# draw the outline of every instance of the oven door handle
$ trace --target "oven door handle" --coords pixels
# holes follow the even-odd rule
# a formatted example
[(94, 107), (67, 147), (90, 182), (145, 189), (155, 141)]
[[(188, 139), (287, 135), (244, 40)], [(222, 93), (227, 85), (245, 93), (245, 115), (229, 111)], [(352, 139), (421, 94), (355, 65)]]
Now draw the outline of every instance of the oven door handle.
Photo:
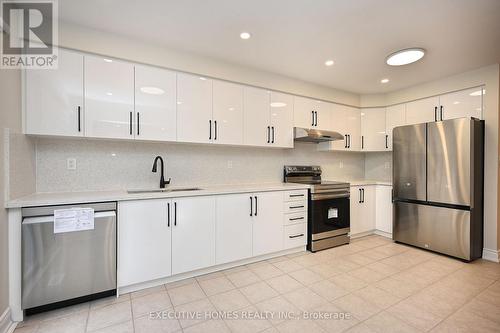
[(347, 198), (347, 200), (350, 196), (350, 194), (344, 194), (346, 193), (341, 194), (337, 194), (331, 193), (329, 194), (326, 193), (322, 194), (311, 194), (311, 200), (313, 201), (330, 199), (345, 198)]

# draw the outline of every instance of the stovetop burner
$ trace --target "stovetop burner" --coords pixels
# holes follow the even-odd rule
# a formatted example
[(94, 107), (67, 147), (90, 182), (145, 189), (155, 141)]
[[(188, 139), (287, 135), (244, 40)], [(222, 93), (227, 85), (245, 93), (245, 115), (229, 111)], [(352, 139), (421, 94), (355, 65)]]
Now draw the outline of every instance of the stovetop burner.
[(284, 166), (284, 182), (289, 183), (295, 183), (308, 184), (312, 185), (311, 188), (311, 194), (319, 190), (324, 191), (330, 189), (349, 189), (350, 184), (346, 182), (336, 181), (325, 181), (321, 179), (322, 170), (320, 166)]

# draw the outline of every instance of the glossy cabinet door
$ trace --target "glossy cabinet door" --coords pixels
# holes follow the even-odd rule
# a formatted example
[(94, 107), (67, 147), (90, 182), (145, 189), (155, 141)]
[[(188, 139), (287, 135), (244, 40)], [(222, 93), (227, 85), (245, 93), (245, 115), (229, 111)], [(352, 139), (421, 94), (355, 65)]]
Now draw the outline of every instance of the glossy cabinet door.
[(134, 138), (134, 69), (133, 64), (95, 56), (85, 56), (85, 124), (86, 136), (91, 137), (105, 138), (128, 139)]
[(320, 150), (330, 150), (353, 151), (359, 151), (361, 148), (361, 127), (360, 110), (357, 108), (336, 104), (331, 104), (331, 112), (330, 129), (344, 135), (344, 140), (340, 140), (327, 143), (320, 144)]
[(323, 130), (330, 130), (331, 128), (332, 107), (332, 103), (328, 103), (323, 101), (314, 101), (314, 106), (316, 113), (315, 117), (316, 117), (314, 129), (315, 128)]
[(153, 200), (124, 201), (118, 203), (118, 215), (119, 219), (118, 226), (118, 286), (122, 287), (166, 277), (171, 276), (171, 241), (172, 223), (169, 226), (168, 205), (171, 205), (170, 200)]
[(445, 120), (466, 117), (474, 117), (482, 120), (483, 90), (483, 86), (470, 89), (464, 90), (442, 95), (439, 97), (440, 105), (439, 114), (440, 120)]
[(392, 144), (393, 140), (392, 135), (393, 130), (395, 127), (402, 126), (406, 124), (406, 104), (397, 104), (399, 105), (390, 106), (386, 108), (386, 141), (385, 150), (392, 151)]
[(270, 97), (270, 114), (271, 136), (271, 143), (273, 147), (293, 148), (294, 144), (293, 121), (293, 96), (291, 95), (275, 92), (271, 92)]
[(202, 196), (198, 197), (178, 198), (172, 200), (173, 206), (171, 210), (172, 232), (172, 274), (177, 274), (195, 270), (215, 265), (215, 197), (211, 196)]
[(312, 99), (298, 96), (294, 96), (294, 126), (304, 128), (316, 128), (316, 115), (315, 113), (317, 110), (315, 101)]
[(369, 186), (351, 186), (351, 196), (350, 200), (351, 220), (350, 230), (351, 235), (359, 235), (373, 231), (375, 228), (375, 186), (371, 185)]
[(152, 67), (138, 65), (135, 68), (135, 108), (136, 114), (134, 118), (135, 128), (134, 134), (136, 139), (162, 141), (176, 141), (176, 74), (173, 72)]
[(252, 256), (252, 234), (253, 216), (255, 207), (253, 194), (249, 193), (247, 194), (234, 194), (217, 196), (216, 201), (216, 214), (217, 218), (216, 227), (216, 264), (221, 264), (239, 260)]
[(178, 73), (177, 76), (177, 141), (183, 142), (204, 143), (208, 143), (212, 141), (214, 135), (214, 131), (212, 119), (212, 80), (198, 76)]
[(271, 131), (269, 106), (270, 102), (270, 92), (266, 90), (252, 87), (244, 87), (244, 144), (254, 146), (269, 146), (271, 140), (270, 139)]
[(347, 116), (346, 114), (347, 122), (347, 127), (349, 136), (348, 141), (348, 146), (347, 150), (352, 151), (361, 151), (361, 111), (357, 108), (349, 107), (347, 110)]
[(73, 136), (84, 136), (84, 125), (83, 121), (84, 111), (83, 62), (84, 56), (78, 53), (60, 49), (58, 55), (58, 68), (54, 70), (26, 70), (26, 101), (26, 134), (50, 135)]
[(377, 185), (375, 188), (376, 196), (375, 200), (376, 206), (376, 215), (375, 213), (376, 224), (375, 228), (378, 230), (388, 234), (392, 234), (393, 209), (392, 198), (392, 186), (387, 186)]
[(438, 120), (438, 115), (439, 97), (431, 97), (406, 103), (406, 124), (410, 125), (436, 121)]
[(223, 81), (213, 80), (213, 114), (212, 118), (213, 124), (213, 133), (212, 142), (218, 144), (231, 144), (238, 145), (243, 144), (243, 86)]
[(253, 224), (253, 255), (256, 256), (279, 251), (283, 249), (283, 192), (263, 192), (261, 193), (256, 193), (253, 195), (257, 198), (254, 209)]
[(361, 129), (361, 151), (382, 151), (386, 150), (386, 108), (367, 108), (360, 111)]

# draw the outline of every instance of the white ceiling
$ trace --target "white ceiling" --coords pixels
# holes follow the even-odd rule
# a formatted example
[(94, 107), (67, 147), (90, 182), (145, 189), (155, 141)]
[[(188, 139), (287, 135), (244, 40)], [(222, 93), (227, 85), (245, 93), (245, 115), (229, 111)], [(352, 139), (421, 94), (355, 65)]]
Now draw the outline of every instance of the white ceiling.
[[(387, 92), (487, 65), (500, 62), (500, 0), (247, 0), (84, 0), (61, 0), (59, 4), (59, 15), (61, 20), (102, 31), (121, 35), (272, 72), (331, 87), (363, 94)], [(423, 61), (402, 67), (391, 67), (385, 64), (385, 58), (390, 52), (414, 46), (426, 48), (427, 54)], [(241, 31), (249, 31), (253, 37), (245, 42), (238, 37)], [(336, 64), (326, 68), (324, 61), (332, 58)], [(390, 83), (380, 84), (381, 78), (390, 78)]]

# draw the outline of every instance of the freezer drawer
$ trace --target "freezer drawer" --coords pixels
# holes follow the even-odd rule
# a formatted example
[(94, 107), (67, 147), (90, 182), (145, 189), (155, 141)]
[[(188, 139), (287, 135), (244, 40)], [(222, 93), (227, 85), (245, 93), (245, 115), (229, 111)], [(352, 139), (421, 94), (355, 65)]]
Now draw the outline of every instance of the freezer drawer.
[(394, 226), (393, 237), (395, 241), (416, 246), (445, 254), (467, 260), (471, 260), (470, 212), (466, 210), (462, 210), (401, 202), (394, 202)]
[(393, 183), (394, 197), (397, 198), (426, 201), (426, 124), (413, 125), (397, 127), (393, 130)]
[(94, 230), (71, 232), (54, 234), (53, 215), (24, 217), (22, 227), (22, 309), (28, 309), (108, 291), (116, 289), (116, 211), (101, 211), (95, 213)]

